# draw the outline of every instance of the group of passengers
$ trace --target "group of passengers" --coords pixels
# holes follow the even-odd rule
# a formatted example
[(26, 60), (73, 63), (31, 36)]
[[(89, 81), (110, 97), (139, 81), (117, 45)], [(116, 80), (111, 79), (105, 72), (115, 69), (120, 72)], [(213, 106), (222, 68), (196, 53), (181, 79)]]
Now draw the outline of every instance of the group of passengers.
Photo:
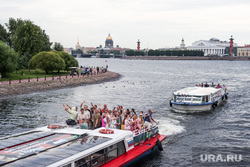
[[(218, 85), (215, 85), (212, 81), (212, 84), (210, 85), (207, 83), (204, 84), (202, 83), (198, 85), (199, 84), (194, 85), (197, 87), (209, 87), (222, 88), (222, 87), (218, 82)], [(224, 84), (223, 83), (223, 87), (226, 88)]]
[(83, 101), (80, 106), (80, 112), (77, 111), (79, 107), (72, 107), (67, 104), (63, 105), (66, 111), (70, 114), (70, 118), (65, 122), (69, 125), (77, 125), (82, 129), (94, 129), (102, 127), (113, 129), (129, 130), (132, 131), (139, 129), (142, 129), (146, 127), (151, 123), (155, 123), (154, 119), (152, 117), (153, 112), (150, 108), (148, 111), (149, 112), (144, 115), (143, 116), (143, 111), (140, 111), (138, 117), (134, 109), (128, 110), (130, 109), (125, 110), (123, 106), (118, 106), (113, 108), (113, 110), (109, 110), (106, 104), (105, 103), (102, 109), (100, 103), (99, 106), (91, 104), (90, 110), (86, 104), (82, 109), (82, 107), (85, 102), (86, 101)]

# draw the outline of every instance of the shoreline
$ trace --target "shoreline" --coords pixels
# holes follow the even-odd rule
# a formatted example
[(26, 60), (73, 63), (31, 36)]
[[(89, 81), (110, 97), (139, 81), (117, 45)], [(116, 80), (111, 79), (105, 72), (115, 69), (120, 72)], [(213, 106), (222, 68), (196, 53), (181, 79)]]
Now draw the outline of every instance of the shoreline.
[(137, 60), (219, 60), (236, 61), (249, 61), (250, 59), (250, 57), (229, 57), (231, 56), (225, 57), (204, 57), (188, 56), (123, 56), (122, 59)]
[(19, 83), (7, 85), (0, 85), (0, 99), (6, 98), (14, 95), (29, 94), (27, 93), (39, 92), (53, 89), (60, 89), (69, 87), (73, 87), (83, 85), (100, 83), (118, 80), (121, 76), (120, 74), (114, 72), (108, 71), (107, 72), (98, 74), (99, 75), (92, 75), (83, 77), (79, 77), (75, 76), (74, 78), (60, 79), (51, 80), (35, 82), (29, 82)]

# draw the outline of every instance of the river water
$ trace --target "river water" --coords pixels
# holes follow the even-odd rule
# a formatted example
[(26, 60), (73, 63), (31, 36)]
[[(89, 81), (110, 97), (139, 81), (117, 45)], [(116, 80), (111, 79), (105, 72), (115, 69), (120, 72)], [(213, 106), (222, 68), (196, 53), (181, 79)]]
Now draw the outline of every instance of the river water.
[[(177, 61), (137, 60), (105, 59), (89, 58), (84, 59), (78, 59), (79, 65), (86, 66), (104, 66), (108, 65), (109, 69), (122, 75), (119, 80), (96, 84), (86, 85), (70, 88), (59, 89), (55, 90), (16, 96), (4, 99), (0, 99), (0, 137), (32, 129), (36, 127), (43, 126), (52, 123), (62, 123), (68, 118), (68, 114), (64, 110), (62, 104), (67, 103), (72, 106), (79, 105), (85, 99), (88, 106), (92, 102), (95, 104), (102, 104), (106, 103), (110, 109), (118, 105), (122, 105), (126, 108), (135, 108), (136, 111), (143, 110), (145, 113), (150, 107), (154, 112), (152, 117), (160, 122), (159, 126), (161, 134), (167, 135), (167, 139), (163, 143), (163, 151), (152, 155), (145, 160), (138, 162), (137, 166), (192, 166), (192, 147), (246, 147), (250, 145), (250, 133), (249, 129), (250, 123), (250, 88), (250, 61)], [(172, 111), (169, 105), (169, 101), (174, 91), (189, 86), (193, 86), (201, 82), (211, 82), (223, 84), (227, 86), (229, 94), (229, 98), (227, 102), (220, 106), (209, 112), (197, 114), (181, 114)]]

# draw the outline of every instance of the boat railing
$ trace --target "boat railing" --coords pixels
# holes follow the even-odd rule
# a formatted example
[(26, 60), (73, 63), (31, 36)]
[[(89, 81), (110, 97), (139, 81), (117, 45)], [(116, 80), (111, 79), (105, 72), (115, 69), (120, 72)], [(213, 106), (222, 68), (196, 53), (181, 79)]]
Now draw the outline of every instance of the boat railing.
[(154, 124), (149, 123), (148, 124), (147, 123), (143, 129), (138, 129), (133, 131), (134, 146), (135, 145), (137, 145), (147, 140), (148, 139), (149, 139), (154, 136), (159, 132), (158, 128), (157, 123), (152, 123)]
[(157, 123), (150, 123), (145, 126), (144, 124), (145, 128), (141, 129), (137, 129), (133, 131), (133, 136), (137, 136), (146, 132), (148, 132), (156, 128), (158, 128)]

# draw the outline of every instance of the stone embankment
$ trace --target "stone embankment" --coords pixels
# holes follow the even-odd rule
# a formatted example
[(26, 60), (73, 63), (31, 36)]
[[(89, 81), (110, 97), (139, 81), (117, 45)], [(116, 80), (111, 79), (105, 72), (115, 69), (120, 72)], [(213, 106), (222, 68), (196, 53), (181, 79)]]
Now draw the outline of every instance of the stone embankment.
[(123, 56), (122, 59), (128, 59), (137, 60), (135, 59), (142, 60), (226, 60), (231, 61), (236, 60), (241, 61), (250, 60), (250, 57), (234, 57), (230, 56), (224, 57), (211, 57), (205, 56), (207, 57), (188, 56)]
[(0, 97), (3, 98), (7, 96), (27, 93), (40, 91), (45, 90), (61, 88), (66, 87), (70, 87), (88, 84), (98, 83), (117, 79), (121, 76), (120, 75), (114, 72), (108, 71), (107, 72), (98, 74), (99, 75), (92, 75), (81, 77), (83, 76), (77, 76), (65, 78), (56, 78), (56, 76), (54, 80), (43, 80), (36, 82), (27, 82), (11, 84), (1, 84), (0, 82)]

